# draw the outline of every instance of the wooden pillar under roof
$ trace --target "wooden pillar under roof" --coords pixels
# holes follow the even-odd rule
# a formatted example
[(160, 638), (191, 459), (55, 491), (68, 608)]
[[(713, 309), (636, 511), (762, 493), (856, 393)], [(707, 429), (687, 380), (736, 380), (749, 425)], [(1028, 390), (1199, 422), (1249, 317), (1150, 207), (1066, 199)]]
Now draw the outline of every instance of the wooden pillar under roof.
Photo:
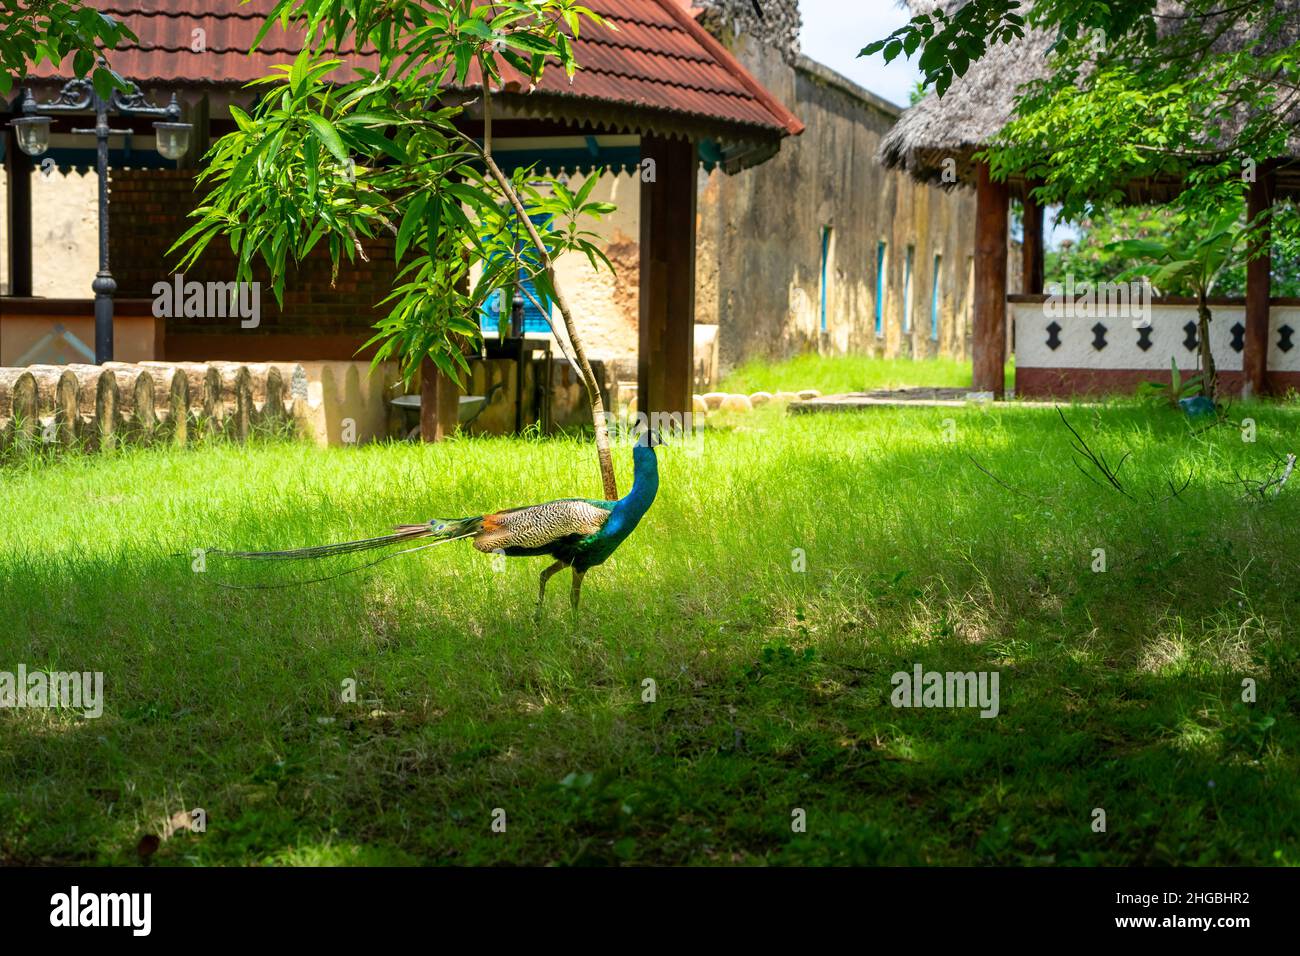
[(1004, 397), (1004, 369), (1006, 358), (1007, 252), (1009, 193), (1007, 184), (992, 181), (987, 163), (978, 163), (977, 168), (976, 195), (976, 233), (974, 267), (973, 324), (973, 390), (992, 392), (996, 398)]
[(1023, 207), (1022, 276), (1022, 293), (1032, 295), (1042, 294), (1044, 286), (1044, 211), (1042, 205), (1032, 197), (1033, 182), (1026, 185)]
[(644, 136), (641, 147), (642, 159), (654, 159), (653, 177), (643, 161), (640, 203), (640, 283), (637, 409), (645, 413), (689, 413), (692, 408), (695, 297), (696, 201), (696, 145), (691, 140)]
[(211, 144), (211, 126), (209, 96), (204, 93), (192, 102), (187, 102), (183, 109), (184, 122), (189, 122), (193, 126), (188, 150), (179, 162), (179, 169), (197, 169), (201, 167), (203, 158)]
[(29, 298), (32, 294), (33, 255), (31, 189), (31, 163), (18, 147), (15, 129), (6, 126), (2, 131), (4, 151), (4, 167), (6, 175), (6, 220), (3, 230), (6, 240), (8, 261), (9, 295)]
[[(1246, 293), (1243, 362), (1243, 397), (1263, 394), (1267, 389), (1267, 361), (1269, 346), (1271, 280), (1270, 234), (1266, 229), (1252, 246), (1252, 253), (1259, 249), (1259, 254), (1248, 259), (1246, 267)], [(1272, 164), (1259, 164), (1255, 181), (1249, 185), (1247, 201), (1247, 219), (1251, 222), (1271, 208), (1273, 197), (1274, 178)]]

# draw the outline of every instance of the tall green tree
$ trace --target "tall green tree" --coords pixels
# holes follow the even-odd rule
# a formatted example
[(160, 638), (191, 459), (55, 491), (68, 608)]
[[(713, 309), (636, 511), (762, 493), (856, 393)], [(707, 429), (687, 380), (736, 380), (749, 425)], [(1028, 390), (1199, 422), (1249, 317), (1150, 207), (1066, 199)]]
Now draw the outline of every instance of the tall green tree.
[[(1185, 0), (1174, 10), (1153, 0), (970, 0), (941, 4), (861, 51), (863, 55), (917, 55), (924, 83), (941, 94), (994, 44), (1014, 42), (1032, 27), (1052, 36), (1050, 75), (1025, 87), (1011, 121), (984, 151), (996, 179), (1018, 174), (1041, 184), (1034, 193), (1041, 202), (1060, 204), (1062, 217), (1075, 222), (1121, 202), (1127, 182), (1144, 179), (1166, 179), (1187, 184), (1177, 203), (1188, 217), (1213, 220), (1223, 208), (1237, 203), (1267, 162), (1287, 155), (1300, 100), (1300, 33), (1293, 5), (1264, 0)], [(1292, 203), (1282, 203), (1268, 221), (1249, 223), (1251, 229), (1271, 227), (1274, 242), (1292, 257), (1300, 247), (1300, 220)]]

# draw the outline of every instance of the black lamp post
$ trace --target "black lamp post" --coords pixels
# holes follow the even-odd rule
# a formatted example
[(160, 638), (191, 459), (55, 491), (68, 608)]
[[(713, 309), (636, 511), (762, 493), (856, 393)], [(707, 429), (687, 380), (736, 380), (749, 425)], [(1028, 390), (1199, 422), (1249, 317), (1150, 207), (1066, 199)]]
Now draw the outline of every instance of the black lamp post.
[(54, 102), (38, 105), (29, 89), (25, 90), (22, 101), (23, 117), (13, 120), (19, 147), (26, 155), (37, 156), (48, 150), (51, 115), (95, 113), (94, 129), (72, 129), (73, 134), (95, 135), (97, 142), (98, 205), (99, 227), (99, 269), (92, 284), (95, 295), (95, 353), (97, 365), (113, 359), (113, 296), (116, 284), (109, 270), (108, 195), (108, 148), (110, 136), (130, 134), (130, 130), (111, 129), (108, 124), (109, 115), (159, 117), (154, 125), (159, 153), (169, 160), (179, 160), (188, 150), (191, 125), (180, 122), (181, 110), (174, 93), (167, 107), (154, 106), (135, 87), (127, 95), (115, 88), (106, 100), (98, 95), (91, 82), (85, 79), (75, 79), (65, 84)]

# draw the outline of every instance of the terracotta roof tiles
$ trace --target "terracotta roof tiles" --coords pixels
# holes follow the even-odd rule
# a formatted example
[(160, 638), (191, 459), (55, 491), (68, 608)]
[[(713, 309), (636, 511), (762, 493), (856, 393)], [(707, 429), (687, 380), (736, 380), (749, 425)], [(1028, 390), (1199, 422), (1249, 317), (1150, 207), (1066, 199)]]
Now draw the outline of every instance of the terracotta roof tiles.
[[(588, 0), (588, 7), (608, 18), (615, 30), (584, 23), (574, 48), (581, 68), (571, 84), (561, 69), (548, 68), (536, 92), (565, 100), (680, 115), (696, 124), (709, 122), (750, 129), (760, 137), (776, 138), (801, 132), (804, 126), (751, 76), (725, 48), (698, 25), (676, 0)], [(141, 41), (113, 52), (113, 67), (140, 85), (189, 85), (238, 86), (271, 73), (270, 65), (286, 62), (301, 49), (296, 35), (275, 26), (254, 55), (247, 52), (274, 0), (257, 0), (243, 5), (234, 0), (90, 0), (92, 5), (123, 20)], [(342, 52), (350, 67), (374, 67), (374, 55), (357, 55), (351, 47)], [(44, 65), (34, 76), (54, 79), (67, 73)], [(204, 52), (192, 51), (195, 29), (203, 30)]]

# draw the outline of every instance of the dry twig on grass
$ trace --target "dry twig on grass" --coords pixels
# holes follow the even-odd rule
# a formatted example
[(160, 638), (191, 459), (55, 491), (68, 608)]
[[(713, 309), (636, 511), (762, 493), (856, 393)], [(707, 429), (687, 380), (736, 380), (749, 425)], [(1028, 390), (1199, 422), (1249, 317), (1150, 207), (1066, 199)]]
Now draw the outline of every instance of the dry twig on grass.
[[(1235, 480), (1227, 483), (1239, 485), (1245, 490), (1241, 500), (1251, 500), (1266, 501), (1277, 497), (1291, 476), (1296, 464), (1297, 458), (1296, 454), (1288, 453), (1284, 459), (1278, 459), (1272, 464), (1266, 478), (1260, 479), (1244, 476), (1238, 473)], [(1277, 473), (1281, 467), (1281, 474)]]
[(982, 465), (975, 457), (968, 454), (968, 458), (977, 469), (1003, 488), (1021, 497), (1040, 503), (1050, 503), (1053, 499), (1036, 496), (1015, 487), (1000, 478)]
[[(1132, 454), (1126, 451), (1113, 467), (1100, 452), (1095, 452), (1078, 431), (1072, 426), (1058, 405), (1056, 409), (1063, 423), (1073, 437), (1071, 448), (1077, 457), (1071, 458), (1071, 462), (1086, 479), (1100, 487), (1112, 489), (1131, 501), (1141, 500), (1130, 491), (1120, 477), (1120, 472)], [(1054, 499), (1033, 494), (1016, 487), (999, 477), (969, 454), (969, 459), (976, 468), (1000, 486), (1018, 496), (1040, 503), (1051, 503)], [(1148, 490), (1144, 494), (1154, 505), (1177, 498), (1190, 486), (1192, 477), (1190, 473), (1179, 486), (1167, 475), (1163, 482), (1169, 493), (1158, 495)], [(1085, 463), (1095, 471), (1096, 475), (1084, 467)]]

